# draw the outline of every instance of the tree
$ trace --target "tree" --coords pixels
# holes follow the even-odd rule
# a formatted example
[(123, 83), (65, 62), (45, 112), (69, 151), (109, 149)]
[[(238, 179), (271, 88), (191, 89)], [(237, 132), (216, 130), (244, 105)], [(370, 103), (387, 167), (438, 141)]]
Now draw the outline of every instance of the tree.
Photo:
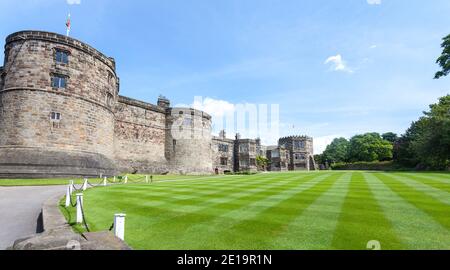
[(392, 160), (393, 156), (393, 146), (390, 142), (385, 140), (377, 133), (367, 133), (362, 135), (357, 135), (351, 138), (349, 145), (348, 154), (348, 158), (350, 162), (358, 162), (362, 161), (366, 162), (381, 161)]
[(256, 159), (257, 165), (260, 170), (265, 170), (267, 167), (269, 163), (269, 159), (263, 156), (257, 156)]
[(430, 169), (447, 169), (450, 165), (450, 95), (440, 98), (439, 103), (431, 105), (429, 112), (424, 112), (424, 116), (412, 124), (405, 134), (399, 140), (395, 148), (395, 160), (401, 164), (407, 166), (411, 166)]
[(445, 37), (444, 36), (441, 46), (443, 49), (441, 56), (437, 59), (436, 63), (439, 64), (442, 69), (442, 70), (437, 72), (434, 79), (438, 79), (442, 77), (447, 76), (450, 72), (450, 35), (449, 35)]
[(398, 139), (398, 135), (396, 133), (390, 132), (386, 132), (388, 133), (384, 133), (382, 136), (383, 139), (392, 143), (393, 145)]
[(345, 162), (347, 161), (347, 156), (349, 144), (348, 140), (344, 138), (337, 138), (333, 140), (333, 142), (329, 145), (328, 145), (326, 149), (323, 153), (322, 159), (326, 162), (332, 163)]

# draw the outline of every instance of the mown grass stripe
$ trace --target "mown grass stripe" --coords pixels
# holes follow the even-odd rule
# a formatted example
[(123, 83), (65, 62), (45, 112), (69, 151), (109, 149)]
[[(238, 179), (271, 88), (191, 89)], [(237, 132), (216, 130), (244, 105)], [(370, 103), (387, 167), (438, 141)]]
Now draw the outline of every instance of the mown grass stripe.
[(333, 234), (336, 228), (341, 211), (341, 207), (348, 190), (348, 186), (351, 178), (352, 173), (347, 173), (340, 177), (334, 185), (313, 203), (300, 215), (294, 219), (272, 243), (271, 249), (292, 250), (310, 250), (329, 249), (333, 238)]
[(427, 177), (422, 175), (412, 174), (399, 174), (413, 180), (419, 181), (426, 184), (436, 188), (450, 192), (450, 181), (446, 181), (445, 179), (432, 177)]
[[(216, 237), (209, 243), (210, 247), (218, 248), (228, 246), (232, 246), (236, 249), (266, 249), (272, 246), (272, 240), (284, 231), (285, 225), (289, 223), (299, 215), (312, 203), (326, 191), (331, 188), (341, 174), (333, 174), (331, 175), (306, 184), (301, 187), (288, 190), (287, 191), (256, 202), (252, 205), (243, 208), (230, 219), (223, 219), (219, 236), (208, 234), (212, 237)], [(239, 238), (234, 236), (239, 234)]]
[[(214, 198), (227, 196), (231, 193), (236, 193), (240, 190), (247, 191), (251, 190), (252, 187), (256, 187), (260, 185), (268, 185), (272, 188), (276, 188), (276, 185), (280, 185), (284, 183), (284, 181), (275, 181), (271, 178), (268, 178), (263, 181), (241, 181), (241, 183), (234, 183), (219, 189), (206, 186), (204, 188), (205, 192), (198, 192), (198, 188), (187, 190), (181, 192), (174, 190), (160, 191), (154, 194), (153, 193), (141, 194), (143, 190), (135, 191), (137, 190), (130, 191), (128, 188), (126, 195), (134, 194), (140, 196), (130, 197), (130, 202), (136, 199), (142, 202), (142, 198), (146, 199), (147, 205), (158, 206), (164, 207), (169, 209), (181, 209), (179, 207), (189, 203), (191, 204), (195, 204), (195, 202), (204, 203), (210, 197)], [(300, 176), (292, 176), (286, 179), (298, 180), (303, 178)], [(121, 196), (119, 189), (117, 196)], [(110, 193), (114, 195), (114, 192)]]
[(428, 214), (406, 200), (401, 196), (386, 185), (380, 178), (385, 178), (379, 174), (364, 173), (365, 178), (372, 192), (383, 210), (384, 214), (391, 223), (396, 234), (403, 245), (402, 249), (430, 250), (437, 249), (450, 249), (450, 232), (440, 224), (433, 219)]
[[(120, 208), (122, 212), (128, 210), (136, 205), (142, 210), (138, 212), (141, 217), (147, 217), (148, 220), (147, 225), (153, 225), (157, 223), (162, 222), (197, 212), (205, 211), (214, 207), (214, 203), (210, 203), (204, 196), (200, 196), (194, 193), (191, 198), (196, 198), (199, 202), (199, 204), (193, 204), (192, 201), (188, 201), (184, 200), (185, 204), (181, 205), (179, 200), (177, 205), (164, 201), (154, 201), (154, 203), (150, 203), (147, 201), (142, 202), (142, 194), (135, 199), (130, 199), (124, 204), (123, 202), (118, 205), (107, 200), (103, 200), (97, 196), (94, 203), (94, 201), (89, 203), (97, 204), (97, 207), (107, 211), (115, 206)], [(247, 181), (242, 183), (243, 187), (241, 193), (236, 189), (236, 185), (230, 186), (227, 194), (221, 194), (225, 199), (221, 200), (220, 203), (225, 203), (236, 200), (238, 196), (245, 197), (271, 190), (278, 186), (285, 185), (289, 185), (291, 181), (300, 182), (305, 181), (309, 177), (305, 175), (305, 176), (289, 176), (290, 181), (274, 181), (270, 178), (265, 181), (261, 181), (248, 183)], [(101, 215), (104, 211), (96, 211), (92, 216)], [(218, 198), (216, 193), (211, 200), (217, 200)], [(235, 196), (226, 196), (231, 193), (235, 194)], [(248, 187), (256, 186), (252, 189)], [(215, 202), (217, 206), (220, 202)], [(133, 210), (137, 210), (135, 206)], [(137, 215), (135, 218), (140, 218)]]
[[(115, 196), (118, 198), (123, 198), (128, 197), (126, 204), (120, 201), (118, 206), (123, 208), (134, 204), (145, 207), (160, 207), (164, 206), (172, 211), (179, 211), (179, 206), (177, 203), (188, 201), (192, 199), (202, 199), (209, 196), (219, 196), (221, 195), (226, 196), (230, 191), (234, 192), (241, 189), (246, 191), (254, 186), (257, 186), (261, 184), (268, 184), (271, 182), (278, 183), (269, 179), (259, 182), (251, 182), (243, 181), (240, 183), (236, 183), (226, 188), (220, 189), (215, 188), (213, 189), (210, 188), (208, 194), (201, 194), (192, 189), (181, 192), (177, 192), (173, 190), (159, 191), (155, 193), (151, 193), (154, 187), (148, 186), (144, 189), (135, 190), (135, 187), (127, 187), (124, 191), (124, 188), (111, 190), (98, 196), (93, 204), (100, 206), (104, 203), (105, 207), (111, 207), (111, 203), (110, 201), (109, 204), (106, 198), (111, 196)], [(88, 203), (90, 203), (89, 198), (90, 198), (89, 193), (86, 197)], [(116, 202), (112, 202), (114, 206)]]
[[(239, 183), (240, 186), (245, 185), (245, 183), (258, 183), (259, 180), (262, 183), (266, 183), (275, 177), (267, 178), (260, 177), (262, 178), (255, 178), (251, 181), (240, 179), (230, 181), (226, 181), (220, 182), (216, 184), (212, 184), (208, 181), (203, 182), (203, 184), (198, 184), (194, 186), (190, 185), (186, 186), (173, 185), (165, 186), (151, 185), (151, 190), (153, 193), (157, 192), (164, 196), (163, 192), (168, 194), (166, 195), (181, 194), (192, 194), (197, 193), (201, 194), (203, 191), (210, 192), (213, 190), (220, 190), (222, 189), (227, 190), (236, 183)], [(141, 193), (143, 190), (147, 192), (149, 191), (149, 185), (131, 185), (126, 187), (127, 193), (132, 195)], [(110, 194), (116, 191), (120, 192), (123, 188), (119, 186), (115, 186), (111, 188)]]
[(385, 216), (362, 174), (363, 173), (353, 173), (348, 192), (344, 202), (338, 224), (333, 236), (332, 248), (340, 250), (362, 250), (367, 249), (368, 242), (374, 240), (381, 242), (383, 249), (398, 249), (402, 247), (400, 242), (393, 230), (391, 223)]
[(377, 174), (376, 176), (386, 185), (393, 191), (407, 201), (428, 214), (432, 218), (438, 222), (444, 227), (448, 230), (450, 229), (450, 220), (449, 216), (450, 210), (450, 205), (443, 203), (431, 196), (417, 190), (405, 184), (393, 177), (389, 175), (385, 174)]
[[(289, 186), (285, 186), (285, 191), (274, 190), (269, 188), (261, 192), (265, 196), (262, 198), (250, 194), (245, 197), (245, 200), (239, 199), (234, 199), (232, 204), (228, 203), (223, 203), (219, 205), (210, 206), (207, 211), (200, 211), (168, 220), (158, 225), (159, 230), (152, 232), (152, 236), (157, 238), (161, 249), (218, 249), (217, 242), (212, 241), (215, 237), (219, 237), (232, 226), (243, 220), (251, 218), (255, 216), (261, 211), (270, 207), (270, 205), (274, 205), (283, 200), (276, 196), (281, 193), (288, 197), (302, 191), (323, 181), (328, 176), (321, 174), (319, 176), (312, 174), (304, 177), (304, 181), (294, 183), (295, 187)], [(137, 246), (146, 244), (144, 242), (136, 243)], [(177, 239), (175, 242), (171, 241)]]
[(450, 205), (450, 193), (441, 189), (435, 188), (427, 184), (425, 184), (419, 181), (396, 174), (390, 174), (390, 177), (392, 177), (397, 180), (416, 190), (424, 193), (432, 197), (433, 197), (443, 203), (448, 204)]
[[(270, 177), (267, 175), (257, 175), (259, 176), (246, 177), (242, 176), (238, 178), (235, 178), (231, 180), (217, 180), (201, 181), (193, 183), (179, 182), (181, 183), (168, 183), (160, 184), (158, 183), (152, 186), (156, 190), (163, 190), (169, 188), (172, 190), (174, 189), (181, 190), (184, 188), (187, 190), (198, 189), (202, 189), (214, 187), (220, 188), (221, 187), (226, 187), (234, 183), (237, 183), (245, 181), (250, 182), (256, 182), (262, 180), (281, 178), (277, 175), (270, 175)], [(288, 179), (292, 177), (303, 177), (300, 175), (284, 175), (281, 179), (287, 178)], [(135, 186), (138, 188), (144, 188), (144, 186)]]

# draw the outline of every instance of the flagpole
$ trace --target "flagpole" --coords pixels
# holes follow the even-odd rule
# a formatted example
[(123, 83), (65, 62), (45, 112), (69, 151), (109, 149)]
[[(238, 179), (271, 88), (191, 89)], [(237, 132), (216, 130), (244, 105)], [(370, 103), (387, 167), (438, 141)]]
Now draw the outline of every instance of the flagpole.
[(69, 12), (68, 16), (68, 20), (66, 24), (67, 29), (67, 33), (66, 34), (68, 38), (70, 34), (71, 22), (71, 15)]

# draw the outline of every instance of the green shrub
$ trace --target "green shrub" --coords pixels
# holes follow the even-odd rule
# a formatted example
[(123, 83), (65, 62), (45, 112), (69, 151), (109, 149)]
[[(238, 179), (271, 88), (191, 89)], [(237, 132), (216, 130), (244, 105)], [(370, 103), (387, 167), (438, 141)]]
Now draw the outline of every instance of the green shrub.
[(331, 165), (332, 170), (360, 170), (381, 171), (389, 171), (406, 170), (406, 168), (403, 168), (392, 161), (387, 161), (379, 162), (375, 161), (377, 162), (366, 162), (344, 163), (336, 163)]

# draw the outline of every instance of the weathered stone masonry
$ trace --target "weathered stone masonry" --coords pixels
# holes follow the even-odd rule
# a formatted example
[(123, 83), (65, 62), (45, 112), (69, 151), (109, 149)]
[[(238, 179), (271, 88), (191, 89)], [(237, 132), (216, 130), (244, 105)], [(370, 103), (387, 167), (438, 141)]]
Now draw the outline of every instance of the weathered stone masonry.
[(211, 137), (211, 116), (195, 109), (170, 107), (170, 101), (162, 96), (155, 105), (119, 95), (119, 80), (114, 59), (106, 56), (90, 46), (75, 39), (54, 33), (38, 31), (23, 31), (12, 34), (6, 38), (4, 67), (0, 67), (0, 177), (20, 178), (112, 175), (121, 172), (202, 174), (207, 173), (244, 170), (256, 170), (255, 158), (257, 154), (266, 154), (258, 140), (239, 139), (235, 140), (227, 139), (224, 133), (222, 137)]
[[(77, 40), (46, 32), (26, 31), (7, 36), (5, 48), (5, 60), (2, 76), (2, 87), (0, 91), (0, 176), (26, 177), (31, 176), (37, 177), (42, 176), (92, 175), (94, 173), (111, 173), (115, 172), (113, 144), (114, 140), (113, 128), (114, 124), (114, 102), (108, 102), (109, 98), (116, 101), (118, 93), (118, 81), (115, 71), (115, 62), (89, 46)], [(63, 90), (52, 86), (53, 76), (65, 77), (68, 86)], [(69, 57), (70, 61), (66, 63), (55, 62), (55, 54), (63, 50)], [(51, 120), (51, 115), (56, 112), (63, 114), (60, 121)]]

